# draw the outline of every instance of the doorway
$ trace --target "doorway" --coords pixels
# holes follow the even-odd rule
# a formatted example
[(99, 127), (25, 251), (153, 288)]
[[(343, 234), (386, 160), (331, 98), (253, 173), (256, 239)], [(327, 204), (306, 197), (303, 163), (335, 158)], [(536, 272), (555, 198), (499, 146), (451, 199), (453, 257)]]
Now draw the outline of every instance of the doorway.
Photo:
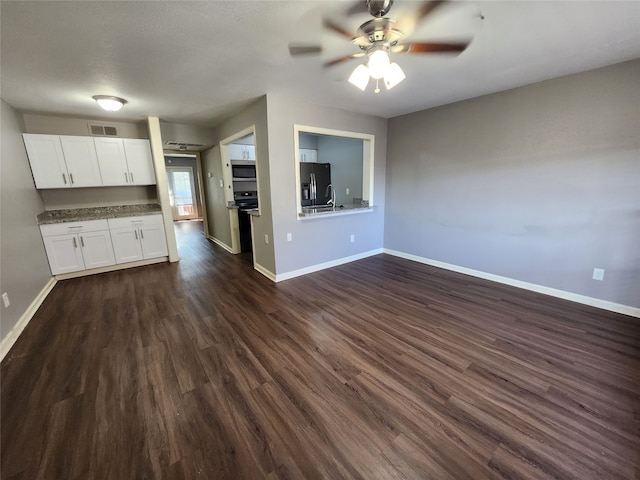
[(200, 217), (196, 196), (195, 181), (194, 172), (192, 167), (184, 166), (172, 166), (166, 168), (170, 202), (174, 221), (195, 219)]

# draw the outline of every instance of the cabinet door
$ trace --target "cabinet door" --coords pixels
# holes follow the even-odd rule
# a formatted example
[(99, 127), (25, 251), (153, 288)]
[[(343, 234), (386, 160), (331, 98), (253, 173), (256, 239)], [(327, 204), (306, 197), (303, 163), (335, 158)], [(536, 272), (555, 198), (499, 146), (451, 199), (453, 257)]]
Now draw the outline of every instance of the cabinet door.
[(313, 149), (301, 149), (299, 150), (300, 154), (300, 162), (311, 163), (316, 163), (317, 161), (317, 150)]
[(65, 188), (70, 186), (69, 180), (59, 135), (23, 134), (23, 137), (36, 188), (40, 189), (49, 188)]
[(93, 138), (102, 177), (103, 185), (108, 186), (127, 185), (131, 184), (124, 147), (123, 139), (119, 138)]
[(144, 139), (124, 139), (124, 147), (130, 176), (131, 184), (138, 185), (151, 185), (156, 184), (155, 174), (149, 141)]
[(255, 161), (256, 159), (255, 150), (255, 146), (253, 145), (244, 145), (245, 156), (245, 160), (251, 160)]
[(143, 256), (137, 227), (125, 227), (127, 228), (110, 229), (116, 263), (118, 264), (142, 260)]
[(76, 136), (60, 136), (60, 139), (69, 177), (70, 187), (82, 187), (103, 186), (94, 143), (92, 137)]
[(52, 274), (54, 275), (84, 270), (85, 267), (78, 235), (74, 234), (59, 235), (47, 237), (43, 237), (45, 248), (51, 269)]
[(239, 144), (229, 144), (228, 147), (229, 159), (232, 160), (244, 160), (245, 158), (244, 147), (246, 146)]
[(97, 231), (79, 234), (80, 242), (85, 266), (87, 269), (107, 266), (116, 264), (111, 237), (109, 231)]
[(140, 234), (143, 254), (145, 259), (159, 257), (168, 255), (165, 233), (163, 225), (145, 225), (140, 228)]

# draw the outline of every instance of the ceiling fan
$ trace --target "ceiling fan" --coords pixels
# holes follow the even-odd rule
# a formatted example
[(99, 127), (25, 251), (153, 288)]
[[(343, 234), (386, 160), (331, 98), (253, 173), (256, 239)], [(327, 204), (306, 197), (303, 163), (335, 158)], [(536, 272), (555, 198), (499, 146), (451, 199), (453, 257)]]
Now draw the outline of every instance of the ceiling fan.
[[(338, 24), (328, 19), (324, 19), (324, 27), (348, 39), (359, 48), (359, 52), (334, 59), (325, 63), (325, 68), (340, 64), (354, 58), (368, 57), (367, 64), (358, 65), (350, 77), (348, 81), (364, 91), (371, 77), (376, 80), (376, 94), (380, 91), (378, 81), (382, 78), (388, 90), (405, 79), (405, 74), (396, 62), (390, 62), (390, 53), (396, 54), (460, 53), (468, 47), (470, 41), (448, 43), (444, 42), (420, 42), (400, 43), (407, 35), (401, 24), (386, 16), (394, 2), (393, 0), (364, 0), (357, 3), (347, 10), (348, 15), (364, 12), (371, 14), (374, 18), (364, 23), (359, 27), (355, 36)], [(414, 23), (426, 20), (438, 7), (449, 2), (446, 0), (430, 0), (422, 3), (415, 14)], [(302, 45), (289, 43), (289, 51), (292, 56), (318, 54), (323, 51), (320, 45)]]

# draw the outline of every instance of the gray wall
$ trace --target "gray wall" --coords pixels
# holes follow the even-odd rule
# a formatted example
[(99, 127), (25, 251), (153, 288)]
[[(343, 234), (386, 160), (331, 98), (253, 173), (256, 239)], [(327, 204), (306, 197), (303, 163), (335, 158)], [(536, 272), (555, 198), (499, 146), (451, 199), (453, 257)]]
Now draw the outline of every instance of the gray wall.
[(170, 141), (182, 143), (206, 145), (212, 146), (213, 142), (213, 129), (211, 128), (192, 125), (172, 123), (170, 122), (160, 121), (160, 125), (163, 144)]
[(50, 279), (51, 275), (42, 240), (36, 221), (36, 215), (44, 210), (43, 204), (35, 188), (27, 159), (21, 134), (24, 130), (21, 115), (2, 100), (0, 106), (1, 128), (0, 187), (0, 290), (9, 294), (11, 304), (7, 309), (0, 305), (0, 336), (3, 340)]
[[(275, 252), (277, 274), (282, 274), (382, 248), (383, 243), (387, 123), (385, 119), (309, 104), (281, 96), (268, 94), (269, 155), (271, 186), (271, 199), (273, 203), (273, 240)], [(297, 218), (296, 195), (294, 138), (293, 131), (294, 124), (371, 134), (375, 135), (374, 196), (377, 208), (373, 212), (302, 221)], [(356, 234), (356, 243), (350, 243), (350, 234)], [(292, 233), (292, 241), (287, 243), (286, 234)]]
[[(222, 242), (230, 248), (232, 247), (231, 230), (229, 216), (229, 212), (226, 206), (224, 186), (220, 186), (220, 180), (224, 180), (221, 162), (220, 149), (219, 145), (212, 148), (201, 153), (201, 157), (203, 174), (204, 197), (206, 206), (207, 220), (209, 235)], [(207, 176), (209, 172), (213, 175), (211, 177)]]
[[(640, 306), (640, 59), (584, 73), (551, 80), (521, 88), (391, 119), (389, 125), (385, 248), (629, 306)], [(591, 280), (594, 266), (607, 270), (603, 282)]]

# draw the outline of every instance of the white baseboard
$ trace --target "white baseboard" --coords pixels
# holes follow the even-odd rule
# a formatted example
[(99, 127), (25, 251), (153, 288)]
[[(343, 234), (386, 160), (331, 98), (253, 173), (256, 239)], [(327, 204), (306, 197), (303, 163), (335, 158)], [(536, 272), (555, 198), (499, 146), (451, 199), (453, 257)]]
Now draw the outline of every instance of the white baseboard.
[(54, 278), (57, 280), (63, 280), (77, 278), (102, 273), (106, 273), (121, 270), (160, 263), (169, 262), (169, 256), (163, 256), (149, 259), (112, 265), (103, 267), (56, 275)]
[(51, 278), (28, 307), (10, 331), (0, 343), (0, 360), (1, 362), (10, 350), (20, 335), (32, 318), (47, 296), (56, 284), (57, 282), (56, 278)]
[(221, 247), (230, 253), (234, 254), (234, 252), (232, 248), (220, 240), (210, 235), (207, 235), (207, 238)]
[(276, 275), (274, 281), (278, 282), (294, 278), (300, 276), (348, 263), (383, 253), (383, 249), (381, 248), (342, 258), (296, 270)]
[(557, 289), (480, 271), (406, 253), (384, 248), (384, 253), (432, 266), (504, 284), (544, 294), (610, 311), (640, 318), (640, 308), (620, 304)]
[(276, 275), (272, 272), (259, 264), (255, 263), (254, 264), (254, 269), (266, 277), (270, 280), (274, 282), (276, 282)]

